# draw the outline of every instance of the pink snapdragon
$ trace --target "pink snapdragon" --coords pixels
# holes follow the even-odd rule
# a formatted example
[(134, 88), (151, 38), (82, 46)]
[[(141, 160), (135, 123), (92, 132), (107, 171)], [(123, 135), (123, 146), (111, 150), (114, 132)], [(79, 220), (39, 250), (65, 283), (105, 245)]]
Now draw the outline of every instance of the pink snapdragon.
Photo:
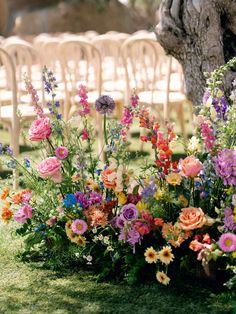
[(87, 88), (84, 85), (80, 84), (79, 86), (78, 95), (80, 98), (79, 103), (81, 104), (82, 108), (82, 110), (79, 110), (78, 113), (81, 117), (85, 117), (85, 116), (90, 114), (91, 111), (90, 106), (87, 100), (88, 98), (87, 92)]
[(45, 116), (43, 109), (38, 103), (39, 99), (36, 89), (34, 88), (28, 77), (25, 77), (25, 83), (26, 89), (28, 93), (31, 97), (31, 101), (34, 107), (34, 110), (37, 115), (37, 116), (41, 118)]
[(200, 128), (201, 136), (203, 140), (205, 146), (208, 151), (212, 150), (214, 146), (216, 138), (215, 138), (214, 134), (214, 130), (212, 129), (210, 121), (206, 120), (206, 118), (205, 117), (200, 115), (199, 117), (198, 115), (198, 119), (197, 121)]
[(82, 140), (88, 140), (89, 138), (89, 133), (87, 128), (84, 128), (81, 133), (81, 136)]

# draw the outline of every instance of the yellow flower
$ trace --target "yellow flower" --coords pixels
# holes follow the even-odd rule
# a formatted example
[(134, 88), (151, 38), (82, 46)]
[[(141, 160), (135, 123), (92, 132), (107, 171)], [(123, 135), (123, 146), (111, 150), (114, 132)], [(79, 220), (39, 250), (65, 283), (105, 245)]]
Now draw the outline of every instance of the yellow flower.
[(236, 258), (236, 251), (232, 252), (232, 256), (235, 260)]
[(175, 173), (173, 172), (169, 174), (166, 178), (167, 183), (168, 183), (175, 186), (176, 185), (180, 185), (182, 178), (182, 177), (179, 173)]
[(157, 251), (152, 248), (154, 247), (150, 247), (148, 248), (147, 248), (144, 254), (146, 262), (149, 263), (156, 263), (158, 258), (158, 254)]
[(123, 205), (126, 204), (127, 200), (127, 199), (126, 195), (122, 192), (117, 192), (116, 195), (118, 199), (118, 203), (119, 205)]
[(5, 187), (2, 191), (1, 196), (0, 194), (0, 199), (3, 200), (4, 200), (8, 197), (10, 190), (8, 187)]
[(79, 174), (76, 174), (71, 177), (73, 183), (74, 182), (79, 182), (77, 181), (81, 180), (81, 178)]
[(167, 246), (165, 246), (165, 248), (164, 246), (160, 252), (159, 250), (158, 257), (162, 263), (166, 264), (167, 266), (172, 260), (173, 262), (174, 256), (172, 253), (172, 251), (171, 247)]
[(148, 206), (146, 203), (139, 201), (136, 205), (136, 207), (139, 211), (146, 210)]
[(165, 191), (159, 190), (155, 193), (154, 197), (158, 200), (161, 200), (163, 198), (164, 192)]
[(75, 243), (82, 247), (85, 247), (86, 245), (86, 238), (80, 235), (78, 236), (74, 239), (74, 241)]
[(163, 272), (158, 271), (156, 274), (156, 279), (161, 283), (164, 285), (168, 285), (170, 281), (170, 278)]
[(179, 200), (184, 207), (187, 207), (188, 205), (188, 201), (185, 197), (184, 195), (180, 195), (179, 198)]

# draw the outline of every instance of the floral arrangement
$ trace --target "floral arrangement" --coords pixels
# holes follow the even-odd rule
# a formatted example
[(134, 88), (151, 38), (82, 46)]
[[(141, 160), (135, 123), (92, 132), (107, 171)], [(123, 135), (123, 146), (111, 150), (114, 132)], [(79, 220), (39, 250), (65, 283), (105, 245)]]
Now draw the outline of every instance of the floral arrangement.
[[(208, 78), (208, 86), (204, 95), (200, 113), (196, 118), (194, 137), (184, 143), (185, 155), (182, 159), (176, 160), (174, 149), (182, 140), (175, 135), (173, 124), (167, 123), (163, 128), (150, 112), (139, 104), (137, 95), (132, 95), (128, 106), (124, 108), (123, 116), (120, 122), (109, 117), (115, 109), (115, 102), (108, 96), (100, 96), (93, 107), (87, 101), (87, 89), (84, 85), (79, 86), (78, 95), (80, 100), (78, 104), (78, 113), (68, 121), (64, 121), (60, 112), (60, 105), (56, 98), (56, 80), (51, 72), (46, 69), (42, 70), (46, 92), (52, 95), (52, 100), (43, 107), (39, 104), (38, 96), (30, 81), (26, 78), (26, 85), (38, 118), (29, 127), (28, 140), (35, 144), (41, 155), (41, 162), (34, 164), (33, 160), (25, 158), (22, 162), (14, 158), (10, 148), (1, 147), (2, 159), (10, 167), (18, 170), (21, 175), (21, 191), (13, 191), (4, 185), (0, 194), (2, 208), (1, 217), (4, 222), (17, 221), (17, 234), (24, 236), (25, 245), (24, 259), (43, 260), (48, 267), (76, 266), (86, 266), (97, 271), (100, 277), (115, 277), (132, 283), (139, 279), (144, 269), (148, 278), (155, 277), (161, 284), (168, 285), (176, 270), (182, 268), (190, 272), (200, 262), (207, 275), (211, 276), (211, 265), (213, 261), (226, 275), (228, 288), (236, 285), (235, 267), (236, 249), (236, 130), (236, 91), (234, 82), (231, 97), (227, 100), (220, 88), (224, 74), (236, 61), (234, 59), (215, 71)], [(140, 140), (150, 145), (154, 155), (143, 160), (141, 166), (134, 164), (129, 149), (128, 133), (135, 119), (143, 131)], [(92, 116), (97, 115), (103, 121), (104, 131), (104, 144), (102, 152), (97, 153), (96, 148), (97, 131)]]

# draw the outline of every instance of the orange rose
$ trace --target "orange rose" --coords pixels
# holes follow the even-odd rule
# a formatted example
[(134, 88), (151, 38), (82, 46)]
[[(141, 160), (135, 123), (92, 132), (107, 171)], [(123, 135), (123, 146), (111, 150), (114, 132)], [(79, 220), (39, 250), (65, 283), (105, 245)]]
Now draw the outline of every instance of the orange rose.
[(181, 174), (184, 176), (193, 178), (197, 176), (200, 172), (202, 169), (202, 163), (196, 157), (192, 156), (189, 156), (182, 160), (180, 160)]
[(183, 208), (180, 213), (179, 218), (178, 226), (183, 230), (193, 230), (199, 228), (201, 228), (206, 222), (206, 218), (204, 213), (201, 208), (189, 207), (187, 208)]
[(106, 188), (115, 189), (117, 184), (117, 174), (115, 170), (110, 168), (106, 168), (102, 173), (102, 179), (103, 183)]

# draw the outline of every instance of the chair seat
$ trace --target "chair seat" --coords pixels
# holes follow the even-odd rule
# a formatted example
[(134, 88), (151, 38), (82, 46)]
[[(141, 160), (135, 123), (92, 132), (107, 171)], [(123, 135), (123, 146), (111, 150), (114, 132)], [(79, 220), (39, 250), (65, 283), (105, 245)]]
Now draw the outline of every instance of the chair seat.
[[(166, 101), (166, 93), (163, 91), (154, 91), (153, 93), (149, 91), (146, 91), (138, 93), (139, 99), (139, 100), (141, 103), (152, 104), (159, 104), (163, 105)], [(185, 95), (179, 92), (170, 92), (169, 95), (169, 103), (182, 104), (186, 99)]]
[[(23, 118), (32, 118), (36, 116), (34, 109), (34, 107), (26, 104), (19, 104), (18, 107), (19, 116), (20, 116)], [(13, 110), (13, 109), (12, 105), (8, 105), (0, 108), (0, 119), (7, 120), (12, 120)], [(45, 114), (49, 114), (49, 110), (46, 108), (44, 108), (44, 110)]]
[[(121, 92), (117, 91), (112, 92), (106, 91), (101, 93), (103, 94), (101, 95), (107, 95), (111, 97), (116, 102), (122, 102), (123, 98), (123, 94)], [(99, 93), (95, 91), (93, 92), (88, 92), (88, 103), (91, 104), (95, 104), (95, 102), (99, 97)], [(78, 103), (80, 98), (79, 97), (77, 94), (76, 96), (72, 97), (72, 101), (73, 100)]]

